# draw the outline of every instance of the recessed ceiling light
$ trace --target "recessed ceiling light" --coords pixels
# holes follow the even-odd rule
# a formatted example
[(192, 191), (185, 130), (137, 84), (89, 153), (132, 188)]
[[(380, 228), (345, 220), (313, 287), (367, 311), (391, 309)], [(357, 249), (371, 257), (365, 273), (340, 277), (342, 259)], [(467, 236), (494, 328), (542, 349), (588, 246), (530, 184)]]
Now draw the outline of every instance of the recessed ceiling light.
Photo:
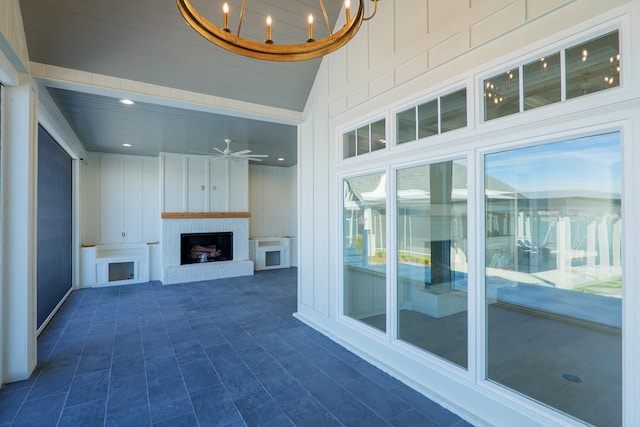
[(120, 101), (122, 104), (129, 105), (134, 105), (135, 103), (134, 101), (130, 99), (124, 98), (125, 99), (120, 99)]
[(127, 147), (132, 147), (132, 145), (127, 143), (123, 143), (122, 146)]
[(277, 161), (284, 161), (285, 159), (281, 157), (277, 159), (279, 160)]

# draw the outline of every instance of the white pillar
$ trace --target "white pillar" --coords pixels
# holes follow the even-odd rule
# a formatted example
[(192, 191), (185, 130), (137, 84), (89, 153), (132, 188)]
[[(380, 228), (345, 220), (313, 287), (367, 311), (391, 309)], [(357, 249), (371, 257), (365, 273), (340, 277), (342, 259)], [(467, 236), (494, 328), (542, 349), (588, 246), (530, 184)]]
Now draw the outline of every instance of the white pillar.
[(622, 252), (621, 254), (622, 248), (621, 244), (622, 224), (622, 220), (620, 219), (614, 223), (613, 228), (612, 250), (613, 258), (613, 266), (617, 267), (621, 267), (622, 263), (621, 258), (622, 260)]
[(610, 248), (608, 234), (608, 228), (607, 219), (603, 218), (598, 224), (598, 241), (600, 250), (599, 251), (599, 265), (600, 269), (605, 269), (608, 271), (611, 265), (610, 258)]
[(587, 265), (590, 271), (594, 271), (596, 266), (595, 261), (596, 255), (596, 221), (591, 221), (587, 227)]
[(560, 274), (568, 273), (571, 269), (571, 242), (570, 219), (569, 217), (560, 217), (557, 224), (557, 231), (556, 229), (557, 237), (556, 239), (557, 243), (557, 257), (556, 262)]
[(37, 161), (37, 94), (28, 77), (24, 76), (25, 81), (14, 87), (3, 88), (3, 140), (1, 158), (3, 200), (2, 207), (2, 257), (3, 261), (2, 286), (4, 294), (3, 305), (4, 317), (2, 327), (2, 338), (4, 351), (2, 382), (12, 382), (27, 379), (35, 368), (37, 359), (36, 322), (36, 245)]

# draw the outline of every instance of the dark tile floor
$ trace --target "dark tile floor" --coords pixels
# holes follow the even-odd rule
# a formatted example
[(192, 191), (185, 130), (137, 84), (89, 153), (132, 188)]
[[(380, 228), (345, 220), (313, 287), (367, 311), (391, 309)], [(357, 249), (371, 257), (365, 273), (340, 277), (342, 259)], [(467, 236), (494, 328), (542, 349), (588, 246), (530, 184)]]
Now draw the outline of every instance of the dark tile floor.
[(0, 427), (37, 426), (292, 426), (469, 426), (467, 422), (394, 379), (297, 320), (291, 315), (296, 309), (296, 268), (260, 272), (248, 277), (166, 286), (155, 283), (75, 291), (38, 339), (38, 366), (32, 378), (0, 388)]

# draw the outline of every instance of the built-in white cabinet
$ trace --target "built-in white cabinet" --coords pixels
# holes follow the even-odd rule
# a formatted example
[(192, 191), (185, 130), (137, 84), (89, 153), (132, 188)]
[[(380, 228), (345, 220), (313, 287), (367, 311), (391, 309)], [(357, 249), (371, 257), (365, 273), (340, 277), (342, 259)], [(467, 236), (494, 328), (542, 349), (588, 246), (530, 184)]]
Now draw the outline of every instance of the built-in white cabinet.
[(94, 286), (104, 284), (123, 284), (149, 280), (151, 271), (153, 279), (159, 277), (159, 252), (156, 248), (160, 239), (160, 218), (159, 163), (157, 157), (134, 156), (100, 153), (88, 153), (86, 164), (80, 165), (80, 241), (82, 245), (82, 286)]
[(101, 159), (100, 179), (101, 209), (100, 234), (100, 243), (106, 244), (136, 242), (142, 242), (142, 228), (143, 158), (120, 156), (113, 156), (103, 155)]
[(249, 246), (250, 258), (254, 263), (254, 268), (256, 271), (290, 267), (290, 239), (285, 237), (263, 237), (249, 240)]
[(248, 201), (248, 161), (211, 158), (211, 156), (185, 155), (166, 153), (160, 153), (160, 163), (162, 179), (163, 212), (245, 212), (249, 210)]
[(83, 286), (93, 287), (128, 284), (147, 282), (149, 278), (149, 244), (108, 244), (82, 247), (82, 282)]
[(187, 189), (187, 212), (205, 212), (209, 210), (209, 205), (207, 196), (209, 183), (208, 170), (208, 158), (199, 156), (188, 156), (186, 161)]
[[(222, 159), (209, 159), (209, 174), (210, 180), (209, 207), (208, 211), (214, 212), (219, 211), (235, 211), (230, 208), (226, 208), (229, 197), (229, 187), (227, 183), (229, 179), (229, 165), (230, 161)], [(248, 209), (243, 210), (247, 211)]]

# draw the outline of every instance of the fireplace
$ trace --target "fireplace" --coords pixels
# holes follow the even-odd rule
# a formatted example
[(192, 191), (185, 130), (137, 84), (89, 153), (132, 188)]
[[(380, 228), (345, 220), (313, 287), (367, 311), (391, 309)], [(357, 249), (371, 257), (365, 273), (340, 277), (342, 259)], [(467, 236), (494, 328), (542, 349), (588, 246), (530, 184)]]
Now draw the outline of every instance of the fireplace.
[(180, 265), (199, 263), (222, 261), (229, 261), (233, 260), (233, 232), (210, 232), (208, 233), (191, 233), (181, 234), (180, 243)]
[[(192, 213), (183, 213), (184, 217), (163, 217), (162, 222), (162, 284), (172, 284), (210, 280), (233, 277), (254, 275), (254, 264), (249, 258), (249, 217), (221, 217), (219, 213), (206, 213), (212, 216), (196, 216)], [(182, 253), (181, 246), (182, 235), (213, 233), (232, 233), (232, 245), (229, 249), (228, 259), (214, 262), (181, 264)], [(203, 246), (214, 245), (218, 246), (217, 242), (209, 243)]]

